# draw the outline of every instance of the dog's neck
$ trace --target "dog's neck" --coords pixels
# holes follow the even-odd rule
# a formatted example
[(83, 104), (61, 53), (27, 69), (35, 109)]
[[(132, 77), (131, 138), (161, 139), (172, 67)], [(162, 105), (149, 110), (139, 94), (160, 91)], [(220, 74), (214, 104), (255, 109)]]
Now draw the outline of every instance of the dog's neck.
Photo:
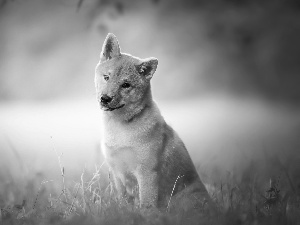
[(111, 120), (118, 121), (124, 124), (129, 124), (133, 122), (143, 118), (145, 113), (150, 109), (150, 110), (154, 107), (154, 103), (152, 99), (152, 95), (150, 85), (142, 99), (142, 100), (133, 104), (128, 105), (123, 108), (112, 111), (103, 111), (103, 117), (104, 123), (109, 121)]

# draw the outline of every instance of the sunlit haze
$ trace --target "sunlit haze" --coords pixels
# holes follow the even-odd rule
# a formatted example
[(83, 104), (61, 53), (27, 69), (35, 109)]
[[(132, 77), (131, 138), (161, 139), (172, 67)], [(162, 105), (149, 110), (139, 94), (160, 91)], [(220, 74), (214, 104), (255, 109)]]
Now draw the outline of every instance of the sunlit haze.
[[(114, 33), (118, 38), (122, 51), (141, 58), (156, 57), (159, 61), (157, 70), (152, 81), (152, 93), (165, 119), (177, 132), (182, 138), (195, 164), (203, 174), (208, 174), (212, 179), (219, 180), (229, 171), (234, 171), (239, 175), (253, 159), (262, 160), (266, 151), (278, 155), (283, 162), (291, 156), (299, 157), (300, 137), (299, 84), (300, 60), (300, 45), (299, 16), (289, 8), (282, 8), (279, 19), (268, 4), (259, 7), (251, 4), (242, 10), (226, 2), (219, 5), (204, 0), (203, 6), (195, 1), (182, 2), (169, 0), (153, 1), (107, 1), (85, 0), (79, 7), (77, 1), (65, 0), (54, 1), (38, 0), (19, 1), (6, 1), (0, 10), (0, 186), (22, 178), (26, 174), (38, 174), (41, 180), (60, 180), (60, 171), (57, 154), (61, 157), (69, 182), (79, 177), (84, 169), (92, 171), (104, 161), (100, 147), (100, 108), (96, 99), (94, 83), (94, 69), (98, 62), (102, 44), (108, 32)], [(204, 182), (209, 180), (203, 177)]]

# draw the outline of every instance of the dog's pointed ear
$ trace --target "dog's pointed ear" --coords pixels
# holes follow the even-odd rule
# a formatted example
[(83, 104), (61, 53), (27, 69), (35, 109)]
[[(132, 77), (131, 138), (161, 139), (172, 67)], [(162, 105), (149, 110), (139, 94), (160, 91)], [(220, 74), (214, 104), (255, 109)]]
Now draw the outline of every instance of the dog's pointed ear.
[(150, 80), (155, 72), (157, 68), (158, 62), (158, 60), (156, 58), (152, 57), (150, 58), (149, 58), (142, 60), (142, 63), (136, 66), (137, 71), (142, 75), (145, 76), (146, 79)]
[(109, 33), (106, 38), (103, 44), (102, 49), (100, 56), (100, 62), (103, 62), (119, 56), (121, 55), (120, 50), (119, 44), (117, 39), (115, 35), (111, 33)]

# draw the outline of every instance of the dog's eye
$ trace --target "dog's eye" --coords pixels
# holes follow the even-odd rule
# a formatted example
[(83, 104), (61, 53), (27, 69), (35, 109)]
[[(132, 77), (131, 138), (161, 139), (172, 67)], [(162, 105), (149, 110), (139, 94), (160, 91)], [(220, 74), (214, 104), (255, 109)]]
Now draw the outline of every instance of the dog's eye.
[(123, 88), (128, 88), (132, 86), (127, 82), (124, 83), (120, 86)]
[(109, 76), (107, 75), (103, 75), (104, 80), (107, 81), (109, 80)]

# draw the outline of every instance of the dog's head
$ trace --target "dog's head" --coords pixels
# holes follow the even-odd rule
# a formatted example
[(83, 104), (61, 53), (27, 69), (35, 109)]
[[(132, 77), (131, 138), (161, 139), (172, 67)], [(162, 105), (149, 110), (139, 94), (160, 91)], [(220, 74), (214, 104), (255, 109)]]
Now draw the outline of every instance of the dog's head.
[(140, 59), (127, 54), (121, 53), (118, 41), (114, 34), (109, 33), (106, 38), (103, 45), (99, 63), (97, 65), (95, 71), (95, 83), (98, 102), (104, 111), (114, 111), (124, 109), (129, 110), (134, 109), (143, 102), (150, 90), (150, 80), (157, 68), (158, 60), (155, 58)]

